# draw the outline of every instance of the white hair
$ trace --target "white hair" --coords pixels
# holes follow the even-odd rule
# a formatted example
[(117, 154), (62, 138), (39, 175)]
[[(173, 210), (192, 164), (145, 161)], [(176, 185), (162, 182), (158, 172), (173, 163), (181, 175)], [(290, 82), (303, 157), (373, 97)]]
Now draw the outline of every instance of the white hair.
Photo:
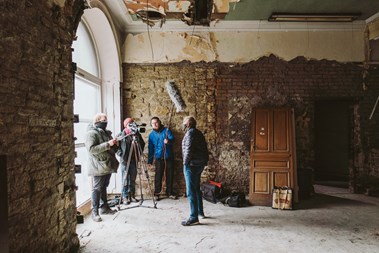
[(104, 113), (98, 113), (94, 116), (93, 121), (93, 123), (95, 123), (99, 122), (101, 118), (105, 116), (106, 117), (108, 116)]

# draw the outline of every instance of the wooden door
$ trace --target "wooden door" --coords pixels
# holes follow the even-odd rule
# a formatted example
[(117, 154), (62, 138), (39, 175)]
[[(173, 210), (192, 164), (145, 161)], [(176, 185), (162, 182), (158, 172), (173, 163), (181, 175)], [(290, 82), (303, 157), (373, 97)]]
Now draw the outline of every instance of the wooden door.
[(272, 190), (274, 186), (280, 187), (288, 186), (296, 190), (296, 175), (294, 172), (294, 159), (293, 155), (294, 149), (294, 143), (293, 138), (294, 134), (293, 127), (293, 113), (291, 109), (257, 109), (253, 111), (251, 138), (251, 154), (250, 177), (250, 181), (249, 200), (251, 204), (271, 206)]

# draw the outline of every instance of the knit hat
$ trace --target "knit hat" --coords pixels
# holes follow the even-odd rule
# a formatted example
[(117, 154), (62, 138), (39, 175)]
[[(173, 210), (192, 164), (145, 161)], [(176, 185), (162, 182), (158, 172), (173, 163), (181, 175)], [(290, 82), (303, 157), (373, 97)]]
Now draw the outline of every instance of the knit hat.
[(123, 123), (123, 124), (125, 128), (129, 125), (127, 124), (134, 122), (134, 119), (132, 118), (126, 118)]

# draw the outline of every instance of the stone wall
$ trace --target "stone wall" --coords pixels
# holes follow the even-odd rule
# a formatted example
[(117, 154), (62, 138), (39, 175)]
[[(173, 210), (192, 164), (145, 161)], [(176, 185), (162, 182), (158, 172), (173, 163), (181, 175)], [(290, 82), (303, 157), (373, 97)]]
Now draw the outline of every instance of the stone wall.
[[(253, 108), (266, 107), (293, 107), (295, 112), (297, 159), (298, 168), (312, 168), (314, 161), (314, 135), (313, 131), (314, 121), (314, 101), (322, 99), (347, 99), (354, 101), (351, 110), (353, 130), (351, 136), (351, 184), (358, 174), (370, 173), (379, 176), (377, 157), (379, 143), (375, 129), (378, 125), (379, 111), (370, 122), (368, 117), (375, 102), (378, 86), (378, 70), (372, 67), (366, 70), (357, 64), (343, 64), (332, 61), (311, 61), (301, 57), (288, 62), (281, 60), (274, 56), (270, 56), (242, 65), (219, 63), (189, 63), (144, 65), (130, 64), (123, 64), (124, 82), (122, 94), (124, 117), (131, 116), (140, 121), (149, 123), (151, 116), (159, 116), (167, 126), (169, 119), (171, 102), (164, 87), (166, 80), (174, 80), (187, 106), (185, 112), (173, 114), (170, 124), (176, 137), (177, 186), (179, 191), (184, 192), (184, 182), (182, 174), (181, 141), (183, 134), (180, 129), (181, 122), (184, 116), (193, 115), (198, 121), (198, 128), (205, 133), (211, 153), (211, 159), (202, 180), (212, 179), (223, 182), (227, 188), (248, 191), (249, 181), (251, 112)], [(142, 135), (147, 139), (147, 134)]]
[(2, 116), (0, 120), (0, 154), (7, 156), (9, 247), (9, 252), (67, 252), (75, 250), (79, 245), (76, 228), (74, 157), (73, 126), (73, 72), (71, 56), (71, 46), (77, 24), (84, 8), (83, 1), (66, 1), (64, 6), (57, 6), (54, 1), (23, 0), (21, 1), (5, 0), (0, 2), (0, 28), (0, 96), (0, 111)]

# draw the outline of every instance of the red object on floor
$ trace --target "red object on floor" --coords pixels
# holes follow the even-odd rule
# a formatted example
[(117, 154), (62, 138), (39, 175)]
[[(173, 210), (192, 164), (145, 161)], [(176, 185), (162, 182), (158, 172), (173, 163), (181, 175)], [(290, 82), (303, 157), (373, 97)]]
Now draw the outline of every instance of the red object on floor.
[(220, 188), (221, 188), (222, 184), (222, 183), (209, 180), (209, 183), (217, 186)]

